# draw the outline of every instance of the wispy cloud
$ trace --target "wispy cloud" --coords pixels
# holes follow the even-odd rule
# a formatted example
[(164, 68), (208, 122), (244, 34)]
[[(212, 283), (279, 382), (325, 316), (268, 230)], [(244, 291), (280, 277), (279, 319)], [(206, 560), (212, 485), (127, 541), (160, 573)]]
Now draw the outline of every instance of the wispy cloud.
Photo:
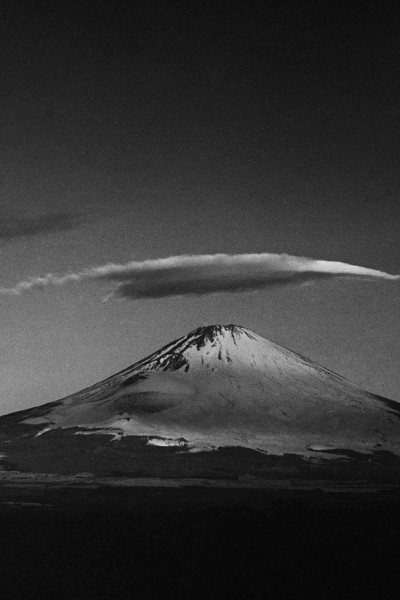
[(83, 215), (75, 213), (59, 212), (58, 213), (37, 215), (35, 216), (20, 216), (0, 213), (0, 240), (5, 241), (10, 241), (14, 239), (38, 236), (50, 233), (69, 230), (73, 229), (84, 223), (86, 219)]
[(119, 297), (131, 299), (158, 298), (188, 295), (204, 295), (222, 292), (239, 292), (263, 289), (274, 286), (305, 283), (334, 278), (357, 278), (375, 280), (400, 281), (400, 275), (392, 275), (381, 271), (339, 262), (319, 260), (282, 254), (243, 254), (185, 255), (149, 260), (128, 262), (124, 264), (107, 264), (60, 276), (49, 273), (43, 277), (33, 277), (8, 288), (0, 288), (0, 295), (18, 295), (25, 291), (50, 286), (61, 286), (74, 282), (89, 280), (115, 282), (115, 287), (109, 297)]

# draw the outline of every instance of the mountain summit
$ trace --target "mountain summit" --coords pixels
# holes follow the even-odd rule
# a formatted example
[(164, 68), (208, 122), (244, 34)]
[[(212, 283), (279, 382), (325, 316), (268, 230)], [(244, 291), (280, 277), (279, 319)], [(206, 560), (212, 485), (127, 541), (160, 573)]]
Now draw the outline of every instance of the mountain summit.
[(36, 443), (68, 437), (93, 436), (113, 444), (137, 440), (149, 446), (179, 449), (180, 453), (210, 452), (223, 448), (243, 448), (275, 456), (293, 455), (331, 460), (350, 452), (365, 455), (381, 452), (400, 456), (400, 404), (373, 394), (325, 368), (242, 327), (234, 325), (216, 325), (198, 328), (107, 379), (64, 399), (0, 418), (1, 451), (11, 456), (15, 439), (32, 440)]

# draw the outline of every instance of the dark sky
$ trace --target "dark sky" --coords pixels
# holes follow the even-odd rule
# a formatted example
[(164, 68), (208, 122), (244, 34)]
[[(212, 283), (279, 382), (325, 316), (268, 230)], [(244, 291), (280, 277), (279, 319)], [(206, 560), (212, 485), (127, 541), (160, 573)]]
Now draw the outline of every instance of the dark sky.
[[(261, 11), (238, 3), (102, 2), (2, 2), (0, 6), (0, 247), (2, 262), (0, 286), (11, 286), (21, 280), (51, 272), (60, 274), (102, 264), (165, 257), (176, 254), (272, 252), (347, 262), (393, 273), (399, 272), (400, 179), (399, 28), (393, 14), (370, 2), (357, 10), (327, 3), (302, 3), (291, 9), (283, 2), (271, 3)], [(391, 283), (335, 281), (302, 288), (297, 287), (240, 294), (102, 303), (105, 285), (87, 283), (0, 298), (2, 412), (53, 400), (108, 375), (201, 324), (235, 322), (302, 353), (377, 392), (399, 399), (399, 286)]]

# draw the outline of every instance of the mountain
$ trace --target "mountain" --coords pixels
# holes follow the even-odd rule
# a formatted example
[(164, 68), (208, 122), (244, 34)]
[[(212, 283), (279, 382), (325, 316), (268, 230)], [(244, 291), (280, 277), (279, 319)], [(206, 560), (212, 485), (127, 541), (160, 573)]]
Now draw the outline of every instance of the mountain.
[(87, 471), (105, 474), (125, 473), (140, 475), (169, 474), (185, 476), (214, 473), (235, 475), (253, 473), (255, 464), (258, 477), (266, 465), (287, 465), (314, 466), (332, 464), (348, 468), (349, 461), (361, 465), (395, 462), (400, 455), (400, 403), (372, 394), (333, 372), (242, 327), (234, 325), (214, 325), (197, 329), (120, 372), (84, 390), (60, 400), (0, 418), (0, 451), (4, 456), (1, 463), (8, 469), (68, 473)]

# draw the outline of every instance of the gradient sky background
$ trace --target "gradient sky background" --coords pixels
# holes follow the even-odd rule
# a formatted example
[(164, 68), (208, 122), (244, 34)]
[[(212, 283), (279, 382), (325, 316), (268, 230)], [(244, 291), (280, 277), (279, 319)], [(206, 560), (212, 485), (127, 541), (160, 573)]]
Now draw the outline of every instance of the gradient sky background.
[[(322, 3), (303, 3), (291, 11), (280, 1), (259, 12), (236, 3), (144, 2), (23, 2), (16, 0), (0, 7), (0, 241), (1, 263), (0, 286), (12, 286), (20, 280), (50, 272), (60, 274), (96, 265), (171, 256), (175, 254), (272, 252), (347, 262), (393, 273), (400, 273), (400, 139), (399, 30), (393, 15), (371, 2), (358, 12)], [(242, 325), (352, 379), (370, 390), (400, 401), (400, 286), (399, 282), (338, 280), (302, 287), (272, 288), (259, 292), (101, 303), (110, 288), (108, 283), (88, 282), (30, 292), (17, 297), (0, 296), (0, 413), (4, 413), (57, 399), (112, 374), (198, 326), (217, 323)]]

